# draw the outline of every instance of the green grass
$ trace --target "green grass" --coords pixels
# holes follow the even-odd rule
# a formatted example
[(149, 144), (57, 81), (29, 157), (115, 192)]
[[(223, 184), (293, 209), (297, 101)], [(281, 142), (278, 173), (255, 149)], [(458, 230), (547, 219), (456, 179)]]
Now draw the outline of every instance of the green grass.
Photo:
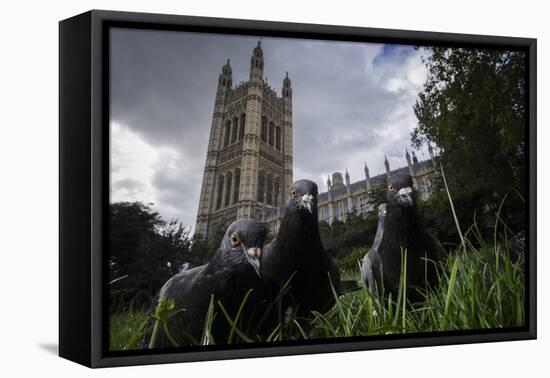
[(110, 315), (110, 326), (109, 330), (110, 344), (110, 350), (120, 350), (133, 349), (137, 348), (138, 342), (141, 335), (143, 326), (147, 319), (147, 312), (143, 310), (133, 310), (125, 312), (118, 312)]
[[(243, 342), (294, 340), (429, 332), (502, 328), (522, 326), (525, 320), (525, 280), (523, 255), (512, 260), (508, 243), (510, 231), (500, 218), (500, 208), (497, 213), (493, 235), (489, 243), (483, 238), (474, 220), (474, 225), (463, 234), (454, 209), (452, 198), (441, 166), (441, 171), (452, 214), (461, 240), (460, 246), (454, 251), (450, 251), (448, 258), (438, 264), (439, 284), (435, 287), (426, 288), (423, 302), (412, 305), (406, 302), (406, 264), (402, 267), (400, 288), (398, 298), (384, 297), (375, 300), (369, 291), (365, 289), (340, 297), (336, 297), (335, 305), (326, 313), (313, 313), (305, 322), (286, 315), (283, 324), (278, 325), (264, 341), (246, 335), (236, 327), (240, 311), (233, 320), (222, 307), (223, 314), (214, 314), (212, 297), (201, 340), (196, 344), (207, 345), (215, 343), (209, 328), (217, 315), (225, 317), (232, 326), (230, 340), (236, 333)], [(170, 312), (156, 310), (157, 325), (153, 328), (145, 311), (121, 312), (111, 315), (110, 334), (110, 350), (124, 350), (138, 348), (138, 342), (143, 335), (151, 332), (161, 324), (165, 326)], [(359, 261), (368, 248), (362, 247), (353, 250), (350, 255), (336, 262), (343, 268), (342, 278), (360, 280)]]
[[(489, 246), (478, 239), (478, 235), (473, 230), (465, 236), (465, 247), (451, 253), (448, 259), (439, 264), (440, 283), (437, 287), (428, 289), (424, 303), (413, 306), (399, 299), (383, 298), (378, 302), (374, 300), (367, 289), (352, 293), (338, 298), (333, 308), (324, 314), (314, 312), (309, 322), (298, 322), (291, 318), (281, 327), (274, 330), (268, 341), (377, 335), (456, 330), (465, 330), (522, 326), (524, 322), (524, 266), (522, 258), (515, 262), (510, 259), (507, 245), (501, 242)], [(118, 313), (111, 316), (110, 343), (112, 350), (131, 349), (137, 348), (137, 342), (144, 332), (151, 332), (150, 327), (143, 326), (148, 316), (144, 311), (132, 311), (125, 313)], [(348, 270), (342, 273), (344, 279), (359, 279), (359, 268)], [(199, 344), (208, 344), (212, 342), (211, 337), (203, 337)], [(258, 341), (241, 334), (240, 340)], [(476, 240), (477, 248), (471, 240)], [(403, 279), (406, 272), (402, 272)]]
[(439, 286), (429, 290), (423, 303), (413, 306), (385, 299), (379, 306), (366, 289), (340, 298), (335, 307), (325, 314), (317, 314), (312, 323), (317, 337), (341, 337), (424, 332), (514, 327), (524, 325), (524, 280), (523, 261), (512, 262), (500, 243), (494, 247), (469, 248), (465, 251), (461, 249), (440, 265), (441, 282)]

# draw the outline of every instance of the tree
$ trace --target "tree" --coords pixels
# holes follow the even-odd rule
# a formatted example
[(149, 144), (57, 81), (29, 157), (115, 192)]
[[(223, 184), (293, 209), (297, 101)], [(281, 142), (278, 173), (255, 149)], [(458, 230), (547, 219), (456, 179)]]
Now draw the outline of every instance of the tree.
[(435, 144), (441, 150), (440, 159), (450, 188), (457, 202), (462, 202), (465, 206), (456, 206), (459, 218), (471, 222), (475, 211), (480, 215), (490, 214), (491, 218), (507, 195), (503, 214), (509, 226), (519, 229), (524, 227), (524, 204), (521, 198), (525, 197), (525, 131), (526, 125), (525, 102), (525, 56), (523, 52), (434, 47), (425, 49), (426, 56), (424, 60), (428, 73), (427, 79), (414, 107), (418, 123), (412, 134), (412, 141), (417, 147), (425, 143)]
[(376, 232), (377, 222), (377, 218), (376, 213), (372, 213), (365, 217), (358, 213), (356, 209), (352, 208), (346, 216), (346, 221), (342, 222), (337, 220), (333, 221), (332, 226), (325, 222), (320, 222), (319, 227), (322, 241), (328, 253), (332, 256), (338, 258), (343, 258), (349, 255), (354, 248), (363, 247), (367, 247), (371, 245)]
[(199, 234), (195, 234), (193, 237), (191, 249), (186, 257), (188, 263), (193, 266), (203, 265), (209, 261), (219, 247), (224, 236), (227, 227), (224, 223), (215, 227), (208, 239)]
[(372, 188), (368, 193), (367, 198), (367, 207), (371, 212), (377, 213), (379, 205), (387, 202), (386, 196), (388, 184), (387, 176), (383, 176)]
[(178, 272), (185, 261), (191, 246), (189, 230), (176, 220), (165, 222), (157, 212), (152, 211), (150, 206), (139, 202), (121, 202), (110, 205), (109, 218), (109, 282), (115, 281), (111, 286), (112, 299), (117, 297), (117, 304), (127, 305), (131, 301), (137, 301), (137, 304), (146, 304), (169, 278)]

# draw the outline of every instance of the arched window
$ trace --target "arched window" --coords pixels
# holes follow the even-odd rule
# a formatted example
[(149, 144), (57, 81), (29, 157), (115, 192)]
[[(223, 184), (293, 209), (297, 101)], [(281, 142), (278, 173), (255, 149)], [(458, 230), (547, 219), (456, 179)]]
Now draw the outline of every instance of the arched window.
[(231, 202), (230, 202), (232, 190), (231, 191), (232, 179), (232, 173), (230, 172), (229, 171), (226, 175), (226, 181), (225, 198), (224, 207), (229, 206)]
[(261, 139), (263, 142), (267, 142), (267, 136), (268, 132), (267, 125), (267, 119), (266, 117), (262, 117), (261, 132)]
[(276, 177), (274, 181), (274, 198), (273, 202), (274, 206), (279, 206), (280, 185), (280, 181), (279, 177)]
[(235, 143), (237, 141), (238, 127), (238, 119), (236, 116), (233, 120), (232, 131), (231, 139), (231, 143)]
[(270, 205), (274, 204), (273, 203), (273, 178), (272, 174), (269, 174), (267, 177), (266, 199), (266, 203)]
[(274, 124), (271, 122), (270, 121), (269, 128), (269, 144), (270, 146), (274, 146)]
[(264, 196), (265, 190), (266, 181), (265, 172), (261, 171), (258, 176), (257, 201), (260, 202), (264, 202), (265, 198)]
[(224, 181), (224, 177), (223, 175), (219, 175), (218, 178), (217, 196), (216, 205), (216, 209), (220, 209), (221, 205), (222, 205), (223, 191)]
[(276, 148), (277, 150), (281, 150), (281, 129), (278, 125), (276, 128)]
[(229, 144), (230, 136), (231, 122), (228, 120), (226, 123), (225, 127), (224, 142), (224, 147), (225, 147)]
[(243, 113), (241, 116), (240, 120), (239, 135), (239, 140), (242, 140), (244, 137), (245, 129), (246, 115)]
[(240, 174), (241, 172), (239, 168), (238, 167), (235, 171), (235, 176), (234, 181), (235, 179), (234, 188), (233, 203), (237, 203), (239, 199), (240, 181)]

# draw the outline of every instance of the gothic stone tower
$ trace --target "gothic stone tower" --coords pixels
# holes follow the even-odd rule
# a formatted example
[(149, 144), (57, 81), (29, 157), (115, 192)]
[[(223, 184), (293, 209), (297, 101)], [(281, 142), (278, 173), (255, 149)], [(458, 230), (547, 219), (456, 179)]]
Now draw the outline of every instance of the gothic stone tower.
[(259, 41), (251, 56), (249, 80), (236, 86), (232, 86), (232, 70), (228, 59), (219, 77), (201, 191), (195, 232), (206, 237), (219, 226), (225, 225), (237, 219), (254, 217), (265, 208), (281, 206), (289, 191), (293, 181), (292, 90), (288, 72), (283, 81), (281, 97), (269, 86), (263, 76), (264, 66), (263, 52)]

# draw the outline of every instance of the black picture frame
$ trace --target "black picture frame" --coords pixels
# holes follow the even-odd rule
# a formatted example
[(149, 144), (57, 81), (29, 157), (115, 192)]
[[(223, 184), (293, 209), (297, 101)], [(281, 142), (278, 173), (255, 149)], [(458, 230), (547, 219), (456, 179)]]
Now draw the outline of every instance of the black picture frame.
[[(536, 305), (536, 39), (335, 26), (152, 14), (93, 10), (62, 21), (59, 25), (59, 99), (60, 155), (59, 296), (59, 356), (90, 367), (100, 367), (287, 355), (488, 342), (535, 339), (537, 330)], [(122, 352), (109, 352), (106, 347), (106, 285), (103, 276), (105, 269), (106, 218), (109, 194), (108, 181), (109, 166), (108, 149), (109, 94), (108, 29), (114, 26), (121, 26), (145, 29), (169, 30), (330, 40), (358, 41), (440, 46), (455, 46), (522, 50), (526, 52), (528, 123), (526, 140), (529, 188), (526, 251), (526, 326), (516, 329), (463, 331), (400, 335), (375, 336), (359, 340), (351, 338), (271, 345), (239, 345), (184, 352), (173, 350)]]

